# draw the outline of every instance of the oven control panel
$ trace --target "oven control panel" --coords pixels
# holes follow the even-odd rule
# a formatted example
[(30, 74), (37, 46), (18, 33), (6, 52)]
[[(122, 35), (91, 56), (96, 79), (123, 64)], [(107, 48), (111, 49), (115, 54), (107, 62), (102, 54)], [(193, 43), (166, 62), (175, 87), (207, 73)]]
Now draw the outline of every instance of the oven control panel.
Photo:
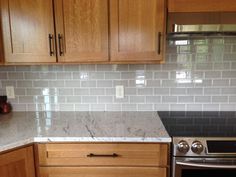
[(173, 140), (173, 155), (181, 157), (182, 156), (217, 156), (215, 155), (222, 156), (236, 156), (236, 138), (194, 138), (178, 137), (174, 137)]

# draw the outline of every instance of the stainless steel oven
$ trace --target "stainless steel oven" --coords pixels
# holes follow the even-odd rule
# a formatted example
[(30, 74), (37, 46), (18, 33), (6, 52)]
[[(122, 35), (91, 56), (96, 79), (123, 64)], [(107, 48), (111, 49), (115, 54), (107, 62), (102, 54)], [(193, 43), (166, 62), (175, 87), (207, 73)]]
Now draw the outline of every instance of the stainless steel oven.
[(174, 138), (173, 143), (173, 148), (172, 169), (172, 177), (236, 177), (236, 138), (186, 138), (180, 137), (182, 138)]
[(172, 161), (171, 170), (172, 177), (236, 177), (236, 127), (235, 129), (236, 121), (236, 111), (228, 112), (213, 112), (209, 111), (197, 112), (184, 112), (180, 111), (174, 112), (163, 111), (158, 113), (165, 127), (172, 139)]
[(178, 158), (173, 158), (173, 176), (176, 177), (236, 177), (236, 158), (188, 158), (176, 157)]

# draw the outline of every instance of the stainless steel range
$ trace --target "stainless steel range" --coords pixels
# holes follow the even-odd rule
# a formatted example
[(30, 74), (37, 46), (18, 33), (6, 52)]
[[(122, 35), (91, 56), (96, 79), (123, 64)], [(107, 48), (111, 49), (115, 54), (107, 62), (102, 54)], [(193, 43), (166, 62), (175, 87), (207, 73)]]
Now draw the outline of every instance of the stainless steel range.
[(172, 177), (236, 177), (236, 112), (158, 112), (168, 132), (173, 137), (172, 150)]

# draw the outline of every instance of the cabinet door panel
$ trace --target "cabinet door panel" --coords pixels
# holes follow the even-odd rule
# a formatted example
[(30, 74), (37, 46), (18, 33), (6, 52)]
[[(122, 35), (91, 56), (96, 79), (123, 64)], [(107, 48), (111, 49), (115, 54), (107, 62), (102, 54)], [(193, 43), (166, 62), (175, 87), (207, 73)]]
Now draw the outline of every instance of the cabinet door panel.
[(142, 168), (134, 167), (113, 167), (115, 168), (107, 167), (57, 167), (41, 167), (40, 170), (41, 177), (86, 177), (136, 177), (166, 177), (166, 168), (146, 168), (140, 167)]
[(104, 61), (108, 61), (108, 0), (56, 0), (55, 3), (56, 22), (56, 26), (57, 34), (60, 35), (61, 39), (58, 38), (58, 50), (59, 62), (81, 62)]
[[(4, 43), (5, 61), (8, 62), (56, 62), (56, 56), (50, 56), (49, 34), (54, 34), (53, 9), (53, 5), (52, 0), (1, 0), (2, 19), (3, 33)], [(53, 51), (55, 45), (53, 38), (51, 41), (51, 47)]]
[(163, 40), (165, 28), (165, 1), (163, 0), (111, 0), (110, 6), (111, 10), (110, 26), (111, 30), (111, 61), (141, 61), (154, 60), (154, 61), (162, 59), (164, 41)]
[(34, 161), (33, 154), (33, 148), (31, 147), (26, 147), (28, 148), (24, 148), (10, 152), (0, 155), (0, 176), (3, 177), (35, 177)]

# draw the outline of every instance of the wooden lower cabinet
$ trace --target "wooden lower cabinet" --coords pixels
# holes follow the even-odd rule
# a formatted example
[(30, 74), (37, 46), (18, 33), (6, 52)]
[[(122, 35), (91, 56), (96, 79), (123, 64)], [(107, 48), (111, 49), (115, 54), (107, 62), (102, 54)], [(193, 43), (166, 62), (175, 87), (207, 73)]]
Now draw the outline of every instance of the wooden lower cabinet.
[(0, 155), (0, 177), (35, 177), (34, 157), (33, 154), (33, 147), (31, 146), (29, 147), (27, 147), (11, 151)]
[[(64, 144), (60, 144), (53, 143), (49, 144), (38, 144), (39, 156), (39, 164), (42, 166), (137, 166), (146, 167), (150, 166), (155, 167), (164, 166), (167, 164), (168, 144), (155, 144), (135, 143), (131, 144), (113, 143), (108, 144), (102, 143), (92, 143), (70, 144), (72, 143)], [(113, 157), (112, 154), (116, 154), (118, 156)], [(90, 156), (91, 153), (94, 156)]]
[(45, 143), (47, 144), (42, 143), (37, 145), (38, 153), (39, 177), (168, 177), (169, 163), (168, 155), (169, 149), (169, 144), (161, 143)]
[(146, 167), (141, 167), (143, 168), (137, 167), (41, 167), (40, 170), (41, 177), (166, 177), (167, 170), (166, 168)]

